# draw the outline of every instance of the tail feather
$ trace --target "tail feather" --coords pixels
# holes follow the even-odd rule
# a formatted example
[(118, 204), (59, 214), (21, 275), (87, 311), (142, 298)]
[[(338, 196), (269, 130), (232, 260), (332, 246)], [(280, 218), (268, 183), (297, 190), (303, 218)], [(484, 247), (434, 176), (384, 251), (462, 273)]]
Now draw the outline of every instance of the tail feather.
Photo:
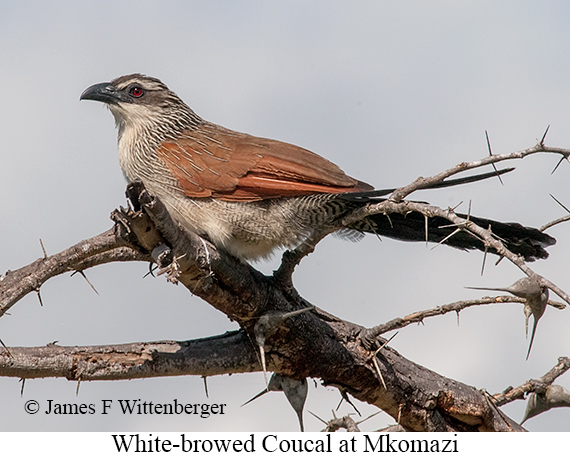
[[(385, 215), (381, 214), (375, 215), (353, 224), (350, 228), (363, 232), (371, 233), (403, 241), (427, 241), (445, 244), (459, 249), (468, 250), (476, 249), (481, 251), (485, 251), (485, 245), (478, 237), (464, 230), (456, 231), (456, 227), (451, 224), (447, 219), (439, 217), (428, 218), (427, 225), (423, 214), (413, 212), (406, 215), (396, 214)], [(556, 243), (554, 238), (534, 228), (524, 226), (516, 222), (506, 223), (470, 216), (469, 220), (485, 229), (490, 228), (493, 234), (499, 238), (511, 252), (522, 256), (528, 261), (548, 258), (548, 252), (544, 249)], [(489, 248), (488, 251), (495, 253), (494, 249)], [(458, 216), (466, 218), (468, 216), (459, 214)]]

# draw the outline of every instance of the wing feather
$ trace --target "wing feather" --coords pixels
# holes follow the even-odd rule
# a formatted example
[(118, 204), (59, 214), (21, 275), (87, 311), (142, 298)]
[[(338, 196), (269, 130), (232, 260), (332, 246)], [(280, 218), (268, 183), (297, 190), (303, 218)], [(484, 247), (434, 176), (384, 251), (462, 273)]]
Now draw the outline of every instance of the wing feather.
[(348, 176), (335, 164), (308, 150), (294, 145), (274, 140), (259, 138), (226, 129), (213, 124), (203, 124), (198, 129), (187, 132), (174, 141), (165, 141), (157, 149), (158, 156), (162, 159), (183, 188), (185, 195), (195, 198), (212, 197), (230, 201), (252, 201), (285, 196), (295, 196), (317, 193), (359, 192), (374, 189), (369, 185), (358, 181)]

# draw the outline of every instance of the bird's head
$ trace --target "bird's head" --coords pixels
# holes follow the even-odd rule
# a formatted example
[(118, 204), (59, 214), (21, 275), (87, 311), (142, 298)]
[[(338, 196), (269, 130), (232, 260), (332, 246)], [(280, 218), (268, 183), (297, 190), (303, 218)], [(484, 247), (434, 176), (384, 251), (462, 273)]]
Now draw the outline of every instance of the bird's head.
[(200, 119), (180, 98), (158, 79), (140, 74), (132, 74), (119, 77), (109, 82), (96, 84), (86, 89), (80, 96), (80, 100), (92, 100), (106, 103), (114, 116), (120, 133), (127, 127), (142, 127), (170, 131), (179, 131), (197, 124)]

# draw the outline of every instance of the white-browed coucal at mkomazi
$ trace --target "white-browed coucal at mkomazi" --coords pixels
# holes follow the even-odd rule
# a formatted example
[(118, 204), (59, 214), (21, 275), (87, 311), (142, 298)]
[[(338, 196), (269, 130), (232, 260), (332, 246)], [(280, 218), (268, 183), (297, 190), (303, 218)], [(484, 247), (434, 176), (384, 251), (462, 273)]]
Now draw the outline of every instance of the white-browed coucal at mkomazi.
[[(317, 228), (333, 224), (357, 208), (379, 198), (373, 187), (348, 176), (335, 164), (303, 148), (279, 141), (261, 138), (230, 130), (202, 119), (160, 80), (139, 74), (118, 77), (110, 82), (93, 85), (84, 91), (80, 98), (104, 102), (109, 106), (118, 127), (118, 145), (120, 165), (128, 181), (141, 180), (150, 193), (160, 198), (173, 218), (186, 228), (208, 239), (218, 247), (242, 259), (255, 259), (267, 257), (278, 247), (290, 248), (299, 244)], [(538, 230), (515, 223), (504, 223), (470, 217), (473, 222), (492, 231), (511, 251), (531, 260), (548, 257), (545, 247), (555, 243), (554, 239)], [(344, 231), (365, 232), (407, 241), (425, 241), (426, 229), (424, 215), (417, 213), (370, 216), (347, 227)], [(439, 242), (455, 230), (445, 218), (429, 218), (428, 236), (430, 241)], [(462, 249), (485, 249), (479, 239), (464, 231), (459, 231), (444, 242), (448, 245)]]

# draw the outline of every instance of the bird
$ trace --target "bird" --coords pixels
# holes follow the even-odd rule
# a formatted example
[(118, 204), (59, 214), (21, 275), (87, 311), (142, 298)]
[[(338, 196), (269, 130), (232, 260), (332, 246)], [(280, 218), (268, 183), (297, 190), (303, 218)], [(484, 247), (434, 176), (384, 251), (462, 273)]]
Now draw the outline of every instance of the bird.
[[(371, 185), (347, 175), (340, 167), (319, 155), (299, 146), (235, 131), (205, 120), (198, 115), (159, 79), (135, 73), (90, 86), (80, 95), (80, 100), (91, 100), (105, 103), (113, 114), (118, 132), (119, 163), (127, 182), (141, 181), (147, 190), (162, 201), (173, 218), (183, 227), (210, 241), (218, 248), (244, 261), (254, 261), (271, 257), (275, 250), (295, 248), (318, 230), (338, 226), (339, 220), (367, 204), (379, 201), (386, 192), (378, 191)], [(433, 216), (427, 222), (423, 214), (412, 212), (408, 214), (372, 215), (341, 228), (336, 232), (343, 237), (356, 240), (369, 233), (405, 241), (432, 241), (465, 250), (476, 249), (483, 251), (487, 249), (481, 240), (450, 225), (447, 219)], [(504, 223), (468, 215), (471, 221), (492, 231), (513, 252), (531, 261), (548, 257), (545, 248), (555, 243), (555, 239), (538, 230), (515, 223)], [(454, 179), (441, 186), (453, 185), (483, 178)]]

